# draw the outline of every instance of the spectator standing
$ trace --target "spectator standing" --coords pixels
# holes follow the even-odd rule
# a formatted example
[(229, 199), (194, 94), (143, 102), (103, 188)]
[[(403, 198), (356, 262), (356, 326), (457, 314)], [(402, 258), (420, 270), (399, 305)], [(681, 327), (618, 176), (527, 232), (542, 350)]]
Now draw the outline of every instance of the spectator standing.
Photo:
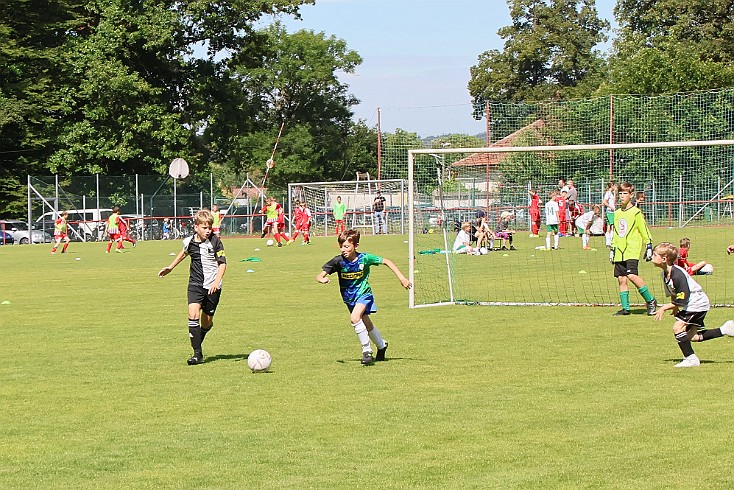
[(378, 190), (374, 199), (372, 209), (374, 218), (375, 234), (386, 234), (385, 207), (386, 199), (382, 196), (380, 191)]

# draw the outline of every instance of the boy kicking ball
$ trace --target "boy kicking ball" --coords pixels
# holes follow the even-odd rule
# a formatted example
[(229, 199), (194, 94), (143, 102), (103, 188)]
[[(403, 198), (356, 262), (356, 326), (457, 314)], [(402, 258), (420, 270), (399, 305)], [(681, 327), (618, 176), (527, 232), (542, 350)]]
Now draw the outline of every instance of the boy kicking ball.
[(662, 270), (662, 275), (666, 296), (671, 297), (671, 302), (660, 307), (655, 314), (655, 319), (661, 321), (666, 311), (670, 310), (675, 317), (673, 330), (677, 343), (685, 358), (674, 367), (680, 368), (695, 367), (700, 365), (700, 361), (693, 350), (691, 342), (701, 342), (725, 336), (734, 337), (734, 321), (730, 320), (726, 322), (719, 328), (706, 330), (704, 326), (705, 317), (710, 307), (709, 299), (700, 285), (679, 266), (675, 265), (678, 257), (678, 248), (670, 243), (664, 242), (657, 245), (653, 251), (652, 261), (654, 265)]
[[(322, 271), (315, 279), (324, 285), (330, 282), (329, 275), (337, 271), (342, 297), (350, 312), (350, 321), (362, 347), (362, 356), (361, 363), (367, 365), (375, 361), (384, 361), (388, 344), (382, 337), (371, 321), (370, 314), (377, 312), (372, 291), (368, 281), (371, 266), (386, 265), (398, 278), (402, 286), (407, 289), (411, 288), (411, 283), (401, 272), (394, 263), (387, 259), (371, 254), (357, 252), (360, 238), (359, 230), (349, 229), (337, 236), (341, 252), (322, 267)], [(375, 343), (377, 350), (377, 356), (373, 358), (370, 340)]]

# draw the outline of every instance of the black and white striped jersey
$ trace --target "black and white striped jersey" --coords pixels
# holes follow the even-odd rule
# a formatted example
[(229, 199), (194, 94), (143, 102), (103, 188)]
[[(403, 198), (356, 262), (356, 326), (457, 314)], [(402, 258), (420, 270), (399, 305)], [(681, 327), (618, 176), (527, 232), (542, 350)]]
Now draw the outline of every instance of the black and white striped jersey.
[(189, 286), (198, 286), (208, 290), (213, 284), (217, 274), (219, 264), (226, 263), (226, 259), (223, 244), (217, 235), (210, 234), (209, 238), (201, 243), (197, 241), (198, 235), (193, 235), (188, 237), (183, 240), (183, 251), (191, 257), (190, 270)]
[(671, 302), (681, 310), (692, 312), (701, 312), (708, 311), (710, 307), (709, 299), (699, 284), (679, 266), (673, 265), (670, 274), (670, 278), (666, 277), (665, 270), (662, 274), (666, 296), (671, 297)]

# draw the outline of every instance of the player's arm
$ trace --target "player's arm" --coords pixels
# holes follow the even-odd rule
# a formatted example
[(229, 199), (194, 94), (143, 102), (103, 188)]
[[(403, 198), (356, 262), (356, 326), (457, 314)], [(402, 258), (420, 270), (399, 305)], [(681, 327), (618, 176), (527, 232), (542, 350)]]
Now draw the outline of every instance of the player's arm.
[(170, 273), (187, 255), (185, 251), (181, 250), (173, 260), (169, 266), (165, 267), (159, 271), (158, 276), (162, 278)]
[(226, 271), (226, 262), (220, 262), (218, 265), (217, 274), (213, 282), (208, 291), (209, 295), (213, 294), (220, 290), (223, 277)]
[(396, 275), (400, 282), (402, 286), (406, 289), (411, 289), (412, 285), (409, 280), (405, 277), (399, 269), (393, 262), (388, 259), (383, 258), (383, 264), (389, 268)]
[(322, 284), (328, 284), (330, 281), (329, 275), (339, 270), (339, 265), (341, 260), (341, 256), (336, 256), (333, 258), (323, 266), (320, 274), (316, 276), (316, 281)]
[(666, 311), (672, 310), (671, 314), (676, 314), (679, 308), (673, 303), (668, 303), (663, 305), (656, 311), (655, 316), (655, 320), (660, 321), (663, 317)]
[(328, 284), (330, 281), (330, 279), (325, 271), (321, 271), (319, 275), (316, 276), (316, 281), (322, 284)]

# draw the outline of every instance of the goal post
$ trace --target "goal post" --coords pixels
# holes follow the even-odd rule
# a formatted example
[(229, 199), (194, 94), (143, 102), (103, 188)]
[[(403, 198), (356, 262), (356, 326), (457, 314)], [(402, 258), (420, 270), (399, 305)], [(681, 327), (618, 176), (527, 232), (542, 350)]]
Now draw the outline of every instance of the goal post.
[[(414, 286), (409, 295), (409, 307), (456, 304), (505, 305), (583, 305), (610, 306), (619, 304), (619, 287), (610, 263), (604, 228), (604, 190), (610, 179), (617, 183), (627, 181), (635, 186), (637, 203), (645, 215), (655, 244), (666, 240), (677, 246), (683, 237), (692, 240), (691, 261), (705, 260), (713, 265), (714, 274), (696, 277), (715, 306), (734, 306), (734, 260), (726, 261), (725, 250), (734, 237), (734, 221), (730, 202), (734, 178), (734, 139), (723, 140), (573, 145), (498, 146), (482, 148), (420, 148), (407, 151), (407, 216), (409, 240), (409, 277)], [(560, 178), (573, 180), (580, 208), (567, 212), (567, 232), (559, 239), (559, 250), (548, 250), (543, 207), (551, 190), (558, 188)], [(483, 214), (493, 231), (503, 216), (508, 216), (512, 242), (495, 239), (494, 248), (483, 255), (452, 252), (454, 240), (463, 222), (477, 226), (477, 216)], [(589, 237), (589, 249), (584, 249), (574, 220), (592, 210), (595, 204), (601, 208), (596, 234)], [(664, 299), (659, 269), (642, 260), (639, 264), (641, 276), (657, 298)], [(532, 223), (528, 189), (536, 190), (540, 198), (541, 226), (539, 236), (530, 236)], [(630, 300), (641, 305), (642, 299), (631, 285)]]
[[(335, 234), (335, 220), (332, 212), (338, 196), (346, 206), (346, 212), (344, 219), (346, 228), (354, 228), (360, 230), (362, 234), (374, 234), (375, 226), (372, 205), (379, 191), (385, 199), (385, 211), (384, 216), (387, 233), (406, 233), (407, 185), (405, 179), (360, 179), (351, 181), (288, 183), (288, 208), (292, 216), (296, 201), (305, 201), (311, 211), (312, 219), (311, 234), (315, 236), (326, 236)], [(293, 227), (293, 220), (289, 220)]]

